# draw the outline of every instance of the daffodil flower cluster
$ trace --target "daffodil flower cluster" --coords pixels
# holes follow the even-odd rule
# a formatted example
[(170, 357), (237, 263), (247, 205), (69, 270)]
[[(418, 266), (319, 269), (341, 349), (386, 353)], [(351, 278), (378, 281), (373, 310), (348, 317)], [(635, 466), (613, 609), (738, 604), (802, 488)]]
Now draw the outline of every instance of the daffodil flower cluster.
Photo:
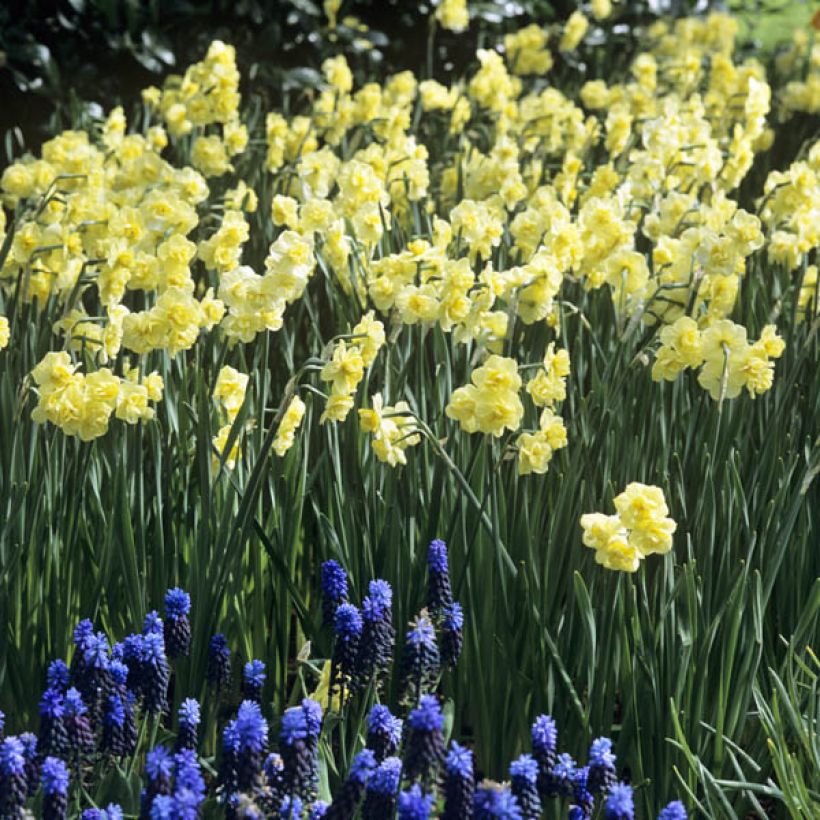
[(524, 409), (519, 393), (522, 383), (516, 360), (492, 354), (484, 364), (474, 370), (471, 375), (471, 384), (458, 388), (454, 391), (446, 408), (446, 416), (459, 422), (462, 429), (469, 433), (479, 432), (499, 437), (506, 430), (514, 431), (519, 427), (524, 413)]
[(672, 324), (663, 328), (660, 335), (661, 342), (651, 374), (655, 380), (674, 380), (683, 369), (699, 370), (698, 381), (714, 399), (735, 398), (745, 387), (752, 398), (769, 390), (773, 382), (774, 360), (782, 355), (785, 344), (773, 325), (764, 326), (758, 341), (749, 344), (745, 327), (726, 319), (715, 322), (701, 331), (695, 321), (688, 317), (682, 317)]
[(652, 554), (665, 554), (672, 549), (672, 537), (677, 527), (676, 522), (668, 516), (669, 512), (662, 489), (656, 486), (632, 482), (614, 500), (616, 514), (589, 513), (581, 516), (580, 523), (583, 530), (583, 544), (595, 550), (595, 561), (608, 569), (630, 572), (636, 572), (642, 560)]
[(162, 377), (156, 371), (141, 378), (137, 368), (127, 370), (124, 378), (116, 375), (107, 367), (86, 374), (79, 371), (79, 365), (72, 362), (69, 352), (49, 352), (31, 373), (39, 400), (32, 414), (33, 420), (42, 423), (47, 421), (61, 428), (66, 435), (77, 436), (85, 442), (106, 434), (111, 416), (131, 425), (154, 418), (154, 408), (149, 404), (161, 400), (164, 386)]
[(330, 392), (325, 409), (320, 418), (320, 423), (344, 421), (354, 405), (354, 395), (364, 375), (365, 369), (371, 366), (375, 360), (379, 350), (385, 343), (384, 326), (370, 310), (353, 329), (349, 339), (340, 339), (335, 345), (330, 359), (321, 370), (320, 376), (323, 381), (330, 384)]
[(363, 432), (372, 434), (371, 446), (378, 459), (392, 467), (406, 464), (405, 450), (419, 443), (421, 439), (413, 416), (407, 403), (401, 400), (394, 406), (384, 405), (382, 395), (376, 392), (371, 399), (371, 407), (358, 410), (360, 427)]
[(273, 449), (280, 458), (284, 456), (293, 445), (295, 440), (295, 434), (302, 422), (306, 409), (304, 401), (298, 396), (294, 396), (289, 403), (280, 422), (273, 445)]
[[(238, 91), (240, 76), (236, 66), (234, 47), (219, 41), (213, 41), (204, 60), (189, 67), (183, 76), (172, 75), (168, 77), (161, 92), (154, 87), (143, 91), (143, 100), (149, 107), (157, 107), (171, 135), (178, 138), (191, 134), (193, 138), (191, 149), (191, 161), (195, 168), (207, 177), (219, 177), (232, 170), (230, 158), (245, 151), (248, 140), (247, 128), (239, 121), (240, 95)], [(219, 124), (221, 133), (205, 133), (205, 128)]]
[(523, 475), (532, 473), (541, 474), (546, 472), (555, 450), (563, 448), (567, 445), (567, 435), (563, 419), (554, 412), (555, 405), (566, 398), (566, 379), (570, 372), (570, 363), (569, 354), (564, 350), (556, 351), (554, 343), (550, 343), (544, 356), (543, 365), (527, 383), (526, 390), (535, 405), (542, 408), (538, 431), (521, 433), (516, 442), (519, 456), (518, 465), (519, 474)]
[(809, 31), (799, 29), (795, 31), (791, 47), (777, 56), (776, 67), (779, 73), (790, 80), (785, 84), (781, 92), (779, 113), (782, 120), (788, 120), (798, 112), (816, 115), (820, 110), (820, 34), (816, 28)]
[(820, 246), (820, 163), (820, 142), (816, 142), (809, 152), (807, 159), (795, 162), (785, 172), (771, 171), (764, 185), (764, 193), (761, 203), (761, 217), (769, 232), (768, 257), (770, 261), (791, 271), (797, 269), (814, 249)]
[[(238, 455), (239, 441), (239, 435), (236, 436), (230, 450), (227, 451), (228, 440), (235, 419), (244, 402), (249, 376), (238, 371), (234, 368), (226, 365), (220, 369), (213, 391), (213, 398), (219, 409), (221, 416), (227, 420), (220, 428), (212, 443), (215, 450), (224, 460), (226, 466), (230, 469), (234, 469)], [(215, 453), (213, 460), (214, 468), (218, 464), (219, 460)]]

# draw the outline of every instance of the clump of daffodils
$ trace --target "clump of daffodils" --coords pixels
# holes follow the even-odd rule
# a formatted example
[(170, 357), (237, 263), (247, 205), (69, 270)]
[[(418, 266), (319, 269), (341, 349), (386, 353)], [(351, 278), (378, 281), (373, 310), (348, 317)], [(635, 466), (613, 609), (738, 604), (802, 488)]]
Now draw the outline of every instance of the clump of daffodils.
[(614, 500), (616, 514), (589, 513), (581, 516), (580, 523), (583, 530), (583, 544), (595, 550), (595, 561), (608, 569), (629, 572), (637, 571), (642, 560), (652, 554), (665, 554), (672, 549), (672, 537), (677, 527), (676, 522), (668, 516), (669, 511), (661, 487), (632, 482)]
[(699, 370), (698, 382), (716, 400), (736, 397), (745, 388), (752, 397), (766, 392), (773, 384), (774, 360), (782, 355), (786, 345), (773, 325), (765, 325), (757, 342), (748, 343), (746, 328), (727, 319), (720, 320), (701, 331), (695, 321), (688, 317), (682, 317), (673, 324), (665, 327), (660, 333), (661, 342), (651, 374), (655, 380), (674, 380), (683, 369)]
[[(441, 333), (481, 364), (451, 398), (446, 411), (466, 432), (514, 433), (520, 473), (542, 473), (566, 437), (556, 405), (563, 399), (560, 350), (525, 388), (540, 416), (536, 429), (527, 429), (519, 374), (529, 344), (560, 331), (562, 303), (573, 312), (572, 293), (600, 291), (611, 301), (619, 329), (640, 327), (661, 338), (652, 377), (670, 381), (689, 368), (716, 400), (768, 390), (784, 343), (769, 326), (754, 343), (737, 314), (738, 293), (754, 259), (795, 273), (794, 296), (800, 319), (817, 310), (815, 253), (820, 195), (820, 146), (816, 142), (785, 171), (771, 171), (752, 211), (740, 207), (738, 191), (758, 156), (772, 144), (771, 108), (813, 111), (817, 44), (804, 35), (778, 61), (775, 77), (793, 84), (774, 94), (760, 62), (734, 54), (736, 21), (724, 14), (657, 22), (640, 33), (634, 58), (625, 72), (563, 90), (544, 81), (556, 61), (572, 61), (578, 48), (595, 48), (586, 32), (614, 14), (611, 2), (597, 0), (559, 26), (528, 25), (477, 51), (474, 69), (459, 81), (419, 80), (410, 70), (358, 84), (343, 53), (322, 62), (323, 85), (294, 112), (270, 111), (265, 119), (261, 185), (241, 177), (237, 155), (257, 150), (240, 118), (239, 75), (232, 46), (215, 41), (201, 62), (143, 94), (142, 120), (129, 123), (120, 107), (111, 111), (97, 134), (67, 130), (2, 171), (0, 241), (14, 229), (0, 266), (0, 287), (39, 308), (56, 305), (53, 349), (67, 352), (78, 379), (130, 373), (132, 354), (147, 373), (158, 356), (180, 357), (207, 334), (229, 347), (252, 344), (263, 334), (282, 330), (319, 273), (324, 283), (357, 310), (350, 336), (340, 327), (320, 377), (329, 393), (320, 421), (341, 421), (358, 408), (378, 458), (398, 465), (416, 433), (399, 395), (378, 412), (373, 390), (369, 409), (357, 407), (357, 390), (390, 328), (395, 340), (410, 326)], [(437, 2), (432, 29), (464, 30), (470, 23), (465, 0)], [(265, 262), (253, 263), (251, 233), (260, 203), (269, 211), (271, 240)], [(41, 385), (36, 418), (78, 431), (76, 407), (47, 410)], [(277, 447), (285, 452), (299, 423), (296, 403)], [(88, 438), (108, 429), (99, 421), (80, 425)], [(149, 418), (149, 406), (123, 412), (123, 419)], [(325, 3), (329, 26), (335, 26), (340, 3)]]
[(354, 405), (354, 395), (364, 375), (365, 369), (371, 366), (375, 360), (379, 350), (385, 343), (384, 327), (371, 311), (355, 326), (349, 339), (340, 339), (335, 345), (330, 359), (323, 367), (320, 374), (321, 379), (330, 385), (330, 392), (325, 409), (320, 418), (320, 423), (344, 421)]
[(506, 430), (515, 431), (520, 425), (524, 410), (519, 393), (522, 383), (516, 360), (492, 354), (483, 365), (475, 369), (471, 375), (471, 384), (458, 388), (454, 391), (446, 408), (446, 416), (459, 422), (460, 427), (468, 433), (480, 432), (498, 437)]
[(406, 463), (405, 450), (419, 443), (422, 438), (416, 430), (416, 422), (407, 403), (401, 400), (394, 406), (384, 405), (382, 395), (377, 392), (371, 399), (371, 408), (358, 410), (361, 431), (372, 434), (372, 449), (378, 459), (392, 467)]
[(162, 377), (155, 372), (142, 377), (136, 368), (127, 370), (125, 377), (119, 377), (108, 368), (102, 368), (90, 373), (79, 372), (79, 364), (73, 363), (67, 351), (49, 353), (33, 370), (32, 377), (36, 385), (38, 401), (32, 415), (35, 421), (43, 423), (47, 421), (59, 427), (66, 435), (77, 436), (85, 442), (106, 434), (112, 416), (131, 425), (152, 419), (155, 413), (151, 404), (161, 400), (164, 387)]

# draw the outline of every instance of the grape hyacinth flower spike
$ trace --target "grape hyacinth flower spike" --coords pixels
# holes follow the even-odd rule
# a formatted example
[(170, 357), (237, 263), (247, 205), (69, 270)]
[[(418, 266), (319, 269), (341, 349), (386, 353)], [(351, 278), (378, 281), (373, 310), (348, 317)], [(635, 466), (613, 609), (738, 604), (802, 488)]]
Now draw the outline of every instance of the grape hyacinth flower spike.
[(377, 761), (381, 762), (388, 757), (395, 755), (401, 741), (402, 727), (403, 723), (401, 719), (392, 715), (388, 707), (381, 704), (375, 704), (371, 709), (367, 719), (367, 725), (366, 746), (373, 751)]
[(410, 789), (400, 793), (398, 800), (398, 820), (428, 820), (433, 805), (434, 795), (429, 793), (424, 792), (418, 784), (414, 784)]
[(446, 543), (439, 539), (435, 539), (429, 544), (427, 561), (428, 573), (428, 608), (435, 615), (453, 603), (453, 599), (449, 573), (449, 564)]
[(442, 609), (441, 628), (441, 661), (444, 666), (454, 669), (461, 654), (463, 646), (463, 633), (464, 619), (462, 607), (458, 602), (454, 602)]
[(363, 623), (363, 630), (359, 650), (359, 656), (356, 663), (357, 669), (356, 683), (359, 688), (366, 686), (372, 679), (379, 686), (392, 661), (395, 639), (395, 629), (392, 623), (392, 589), (386, 581), (376, 579), (369, 583), (369, 594), (362, 603), (361, 611)]
[(64, 718), (64, 697), (60, 692), (54, 689), (47, 689), (43, 694), (39, 705), (40, 715), (40, 731), (38, 741), (38, 747), (41, 754), (45, 756), (66, 757), (69, 752), (69, 741)]
[(334, 618), (334, 633), (335, 637), (332, 661), (333, 677), (331, 681), (331, 692), (335, 689), (338, 684), (346, 679), (353, 679), (356, 675), (359, 646), (363, 629), (363, 620), (360, 612), (353, 604), (343, 603), (337, 608)]
[(475, 785), (473, 755), (470, 750), (453, 741), (446, 756), (444, 766), (445, 771), (444, 790), (445, 804), (441, 820), (470, 820), (472, 816)]
[(609, 791), (604, 807), (604, 816), (605, 820), (634, 820), (634, 805), (632, 788), (628, 785), (623, 783), (617, 783)]
[(95, 742), (94, 733), (89, 718), (87, 709), (79, 691), (72, 686), (65, 694), (64, 703), (64, 722), (67, 734), (71, 759), (75, 765), (80, 765), (87, 761), (94, 752)]
[(616, 758), (612, 750), (612, 741), (606, 737), (601, 737), (592, 741), (589, 752), (588, 761), (589, 770), (588, 787), (593, 794), (606, 793), (617, 782), (616, 767)]
[(191, 606), (190, 594), (179, 588), (173, 588), (168, 590), (165, 596), (165, 608), (164, 635), (167, 653), (169, 658), (183, 657), (189, 655), (191, 640), (190, 612)]
[(47, 670), (46, 679), (48, 688), (53, 689), (62, 693), (66, 692), (70, 685), (70, 673), (67, 665), (62, 659), (57, 659), (50, 663)]
[(402, 764), (398, 757), (388, 757), (377, 766), (367, 783), (365, 799), (362, 809), (362, 820), (380, 820), (394, 816), (401, 777)]
[(538, 782), (538, 791), (542, 800), (552, 796), (552, 782), (551, 773), (557, 758), (557, 728), (554, 720), (551, 716), (543, 714), (536, 718), (531, 729), (531, 738), (533, 755), (539, 767)]
[(286, 710), (282, 720), (279, 737), (283, 766), (281, 787), (283, 792), (297, 795), (307, 802), (315, 797), (318, 783), (318, 743), (322, 722), (321, 706), (315, 701), (305, 698), (300, 706), (292, 707)]
[(671, 802), (661, 810), (657, 820), (687, 820), (687, 812), (682, 802), (677, 800)]
[(27, 796), (27, 788), (24, 751), (22, 742), (15, 736), (8, 736), (0, 744), (0, 817), (16, 818), (21, 816)]
[(404, 776), (410, 780), (419, 779), (426, 783), (434, 781), (436, 771), (444, 756), (444, 744), (442, 732), (444, 719), (440, 706), (436, 698), (430, 695), (423, 695), (417, 708), (411, 711), (407, 719), (408, 730), (404, 761)]
[(329, 820), (352, 820), (364, 793), (367, 782), (376, 766), (376, 761), (372, 751), (368, 749), (362, 749), (354, 758), (346, 779), (337, 792), (330, 806), (324, 816)]
[(33, 796), (40, 784), (41, 758), (38, 752), (38, 743), (36, 735), (30, 732), (20, 733), (18, 737), (23, 747), (23, 753), (25, 764), (25, 773), (27, 788), (28, 797)]
[(537, 787), (538, 771), (538, 764), (530, 754), (523, 754), (510, 764), (509, 771), (510, 775), (511, 789), (519, 805), (523, 820), (538, 820), (541, 815), (542, 807)]
[(261, 703), (262, 696), (262, 692), (266, 678), (266, 668), (264, 663), (259, 660), (251, 660), (243, 666), (242, 693), (244, 699)]
[(145, 710), (153, 714), (160, 714), (168, 709), (167, 696), (170, 672), (166, 658), (163, 632), (155, 631), (144, 636), (143, 647), (143, 693)]
[(476, 788), (473, 805), (474, 809), (473, 816), (474, 820), (522, 820), (522, 815), (515, 797), (506, 786), (490, 781), (485, 780)]
[(41, 778), (43, 798), (42, 809), (43, 820), (63, 820), (67, 817), (68, 799), (69, 775), (68, 768), (63, 760), (53, 757), (46, 757), (42, 765)]
[(337, 561), (330, 559), (321, 565), (321, 582), (323, 626), (328, 627), (333, 626), (336, 611), (341, 604), (348, 602), (348, 590), (347, 575), (345, 571)]
[(209, 645), (206, 677), (210, 686), (220, 691), (229, 688), (231, 680), (231, 653), (224, 634), (218, 633), (211, 638)]
[(589, 782), (590, 766), (585, 766), (576, 769), (573, 774), (572, 783), (572, 793), (573, 807), (576, 811), (577, 818), (587, 818), (591, 817), (594, 806), (594, 796), (592, 792), (589, 788)]
[(173, 768), (173, 758), (165, 746), (160, 745), (150, 750), (146, 756), (144, 771), (148, 783), (141, 793), (141, 808), (140, 817), (144, 820), (151, 817), (151, 809), (155, 798), (161, 795), (171, 795)]
[(440, 658), (433, 625), (424, 610), (416, 620), (410, 624), (411, 628), (407, 633), (401, 661), (401, 688), (405, 702), (416, 703), (424, 691), (429, 691), (435, 686), (440, 670)]
[(197, 700), (193, 698), (187, 698), (181, 704), (178, 713), (179, 725), (176, 742), (176, 751), (178, 752), (184, 749), (190, 749), (196, 751), (198, 747), (198, 737), (201, 718), (200, 706)]

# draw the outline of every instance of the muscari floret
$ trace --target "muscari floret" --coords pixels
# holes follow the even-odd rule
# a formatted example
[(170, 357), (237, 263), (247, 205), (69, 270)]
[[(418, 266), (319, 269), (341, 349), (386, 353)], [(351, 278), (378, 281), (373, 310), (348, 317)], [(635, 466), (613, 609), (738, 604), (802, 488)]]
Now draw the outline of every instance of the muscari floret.
[(164, 635), (164, 629), (163, 622), (156, 610), (152, 610), (144, 618), (142, 631), (143, 635), (148, 635), (154, 633)]

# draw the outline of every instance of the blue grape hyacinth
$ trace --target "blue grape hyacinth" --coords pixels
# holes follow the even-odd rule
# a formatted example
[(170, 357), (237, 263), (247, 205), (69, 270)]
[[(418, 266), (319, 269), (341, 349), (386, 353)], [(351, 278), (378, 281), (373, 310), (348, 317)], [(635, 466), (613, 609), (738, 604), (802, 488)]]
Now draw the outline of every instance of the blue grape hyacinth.
[(321, 565), (321, 582), (323, 625), (329, 627), (333, 625), (336, 611), (339, 605), (348, 601), (348, 585), (346, 572), (336, 560), (330, 559)]
[(260, 660), (255, 659), (246, 663), (243, 668), (242, 687), (242, 691), (243, 697), (247, 700), (252, 700), (261, 703), (262, 693), (265, 681), (267, 677), (265, 664)]
[(604, 807), (604, 816), (606, 820), (634, 820), (634, 804), (632, 788), (628, 785), (623, 783), (617, 783), (609, 791)]
[(484, 780), (476, 789), (474, 797), (474, 820), (523, 820), (520, 808), (515, 797), (508, 788), (504, 785)]
[(398, 820), (428, 820), (433, 804), (434, 798), (433, 794), (424, 792), (418, 784), (414, 784), (410, 789), (400, 793), (398, 800)]
[(375, 704), (371, 709), (367, 719), (367, 725), (366, 746), (374, 752), (378, 762), (395, 754), (401, 741), (403, 721), (393, 715), (388, 707), (382, 704)]
[(229, 688), (231, 680), (231, 653), (225, 635), (217, 632), (211, 639), (209, 645), (206, 676), (210, 686), (219, 690), (223, 690)]
[(199, 702), (193, 698), (187, 698), (180, 705), (178, 712), (179, 725), (176, 744), (176, 750), (190, 749), (195, 751), (198, 747), (199, 726), (201, 718)]
[(179, 588), (173, 588), (168, 590), (165, 596), (165, 608), (164, 635), (168, 657), (173, 658), (189, 655), (191, 640), (190, 612), (191, 606), (191, 599), (187, 592)]
[(418, 706), (409, 713), (407, 720), (408, 729), (404, 760), (404, 774), (409, 780), (420, 779), (424, 782), (431, 780), (444, 757), (444, 744), (442, 732), (444, 719), (440, 706), (436, 698), (430, 695), (423, 695)]
[(402, 765), (400, 759), (396, 757), (388, 757), (377, 766), (367, 782), (365, 799), (362, 809), (362, 820), (379, 820), (393, 816), (396, 806), (397, 796), (401, 778)]
[(63, 820), (67, 817), (69, 778), (69, 771), (64, 761), (59, 758), (51, 757), (46, 757), (42, 765), (41, 780), (43, 797), (42, 812), (43, 820)]
[(524, 820), (538, 820), (541, 814), (541, 803), (537, 788), (538, 772), (538, 764), (530, 754), (522, 754), (510, 764), (509, 772), (512, 792), (516, 798)]
[(473, 754), (470, 750), (453, 741), (445, 758), (444, 767), (445, 772), (444, 789), (445, 804), (442, 820), (468, 820), (472, 817), (475, 786)]

